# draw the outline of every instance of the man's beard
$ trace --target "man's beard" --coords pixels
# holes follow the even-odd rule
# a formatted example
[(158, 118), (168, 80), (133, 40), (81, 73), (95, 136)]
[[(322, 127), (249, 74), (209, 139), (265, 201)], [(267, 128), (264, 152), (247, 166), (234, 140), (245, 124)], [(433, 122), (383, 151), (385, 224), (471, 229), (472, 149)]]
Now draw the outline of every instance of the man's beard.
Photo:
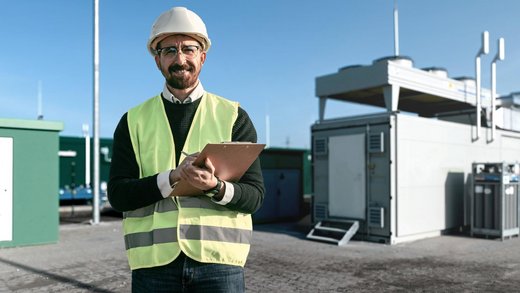
[[(198, 79), (198, 73), (194, 74), (195, 68), (192, 66), (187, 64), (183, 66), (182, 65), (174, 64), (168, 68), (168, 73), (169, 73), (166, 77), (166, 81), (169, 86), (175, 89), (183, 90), (192, 86), (195, 85)], [(175, 75), (175, 71), (179, 70), (185, 70), (190, 74), (179, 77)]]

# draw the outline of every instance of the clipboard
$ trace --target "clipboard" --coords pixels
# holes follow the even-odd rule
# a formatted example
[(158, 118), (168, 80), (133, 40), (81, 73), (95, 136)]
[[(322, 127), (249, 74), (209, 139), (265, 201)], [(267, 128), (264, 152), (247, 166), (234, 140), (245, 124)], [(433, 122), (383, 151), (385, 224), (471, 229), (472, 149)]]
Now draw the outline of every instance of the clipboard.
[[(215, 168), (215, 176), (219, 177), (222, 180), (230, 182), (235, 182), (239, 180), (256, 159), (265, 147), (265, 144), (245, 142), (228, 142), (226, 143), (209, 143), (204, 148), (193, 163), (193, 164), (202, 168), (207, 157), (210, 159)], [(175, 187), (172, 196), (203, 195), (202, 190), (196, 188), (181, 179)]]

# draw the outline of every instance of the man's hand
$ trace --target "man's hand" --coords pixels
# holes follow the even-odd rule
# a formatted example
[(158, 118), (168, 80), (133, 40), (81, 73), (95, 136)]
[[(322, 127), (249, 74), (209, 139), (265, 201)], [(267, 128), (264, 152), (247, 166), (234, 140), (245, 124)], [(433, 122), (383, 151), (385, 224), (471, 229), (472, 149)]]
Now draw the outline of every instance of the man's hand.
[(214, 167), (209, 159), (205, 159), (204, 167), (193, 166), (193, 162), (196, 158), (191, 156), (186, 158), (183, 164), (186, 163), (186, 165), (183, 165), (180, 171), (181, 178), (189, 183), (193, 186), (199, 189), (204, 190), (211, 189), (217, 185), (217, 180), (214, 175)]
[(199, 154), (199, 152), (190, 155), (185, 153), (186, 152), (181, 152), (186, 155), (183, 161), (179, 164), (177, 168), (172, 170), (169, 175), (170, 186), (172, 186), (172, 187), (181, 180), (182, 176), (181, 175), (183, 169), (192, 164)]
[(178, 167), (170, 172), (170, 183), (173, 184), (181, 179), (184, 180), (193, 186), (201, 190), (207, 190), (213, 188), (217, 185), (217, 179), (214, 174), (215, 169), (210, 159), (207, 158), (203, 167), (193, 165), (193, 163), (196, 159), (200, 153), (196, 153), (186, 157)]

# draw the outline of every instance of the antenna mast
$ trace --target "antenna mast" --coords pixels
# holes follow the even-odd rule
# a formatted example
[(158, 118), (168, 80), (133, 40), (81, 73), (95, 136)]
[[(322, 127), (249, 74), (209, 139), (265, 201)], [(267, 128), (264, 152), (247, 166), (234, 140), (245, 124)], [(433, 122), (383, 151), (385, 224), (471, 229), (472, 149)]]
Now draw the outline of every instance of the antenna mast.
[(42, 82), (40, 79), (38, 82), (38, 106), (37, 119), (39, 120), (43, 120), (43, 105), (42, 88)]

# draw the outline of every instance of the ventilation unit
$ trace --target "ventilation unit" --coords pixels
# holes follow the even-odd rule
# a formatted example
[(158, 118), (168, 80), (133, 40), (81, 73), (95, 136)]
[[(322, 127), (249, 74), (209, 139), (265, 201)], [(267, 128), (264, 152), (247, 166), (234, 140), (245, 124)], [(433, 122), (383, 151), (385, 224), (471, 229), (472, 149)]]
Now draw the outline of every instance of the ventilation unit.
[(384, 228), (384, 208), (382, 207), (369, 207), (368, 223), (369, 227), (378, 228)]
[(327, 206), (326, 204), (315, 204), (314, 207), (314, 215), (315, 219), (321, 220), (327, 218), (328, 211)]
[(327, 153), (328, 147), (327, 142), (327, 138), (315, 138), (314, 141), (314, 153), (316, 156), (321, 155), (326, 155)]
[(384, 151), (384, 134), (385, 133), (382, 132), (375, 134), (370, 134), (369, 137), (369, 152), (372, 153), (383, 153)]

